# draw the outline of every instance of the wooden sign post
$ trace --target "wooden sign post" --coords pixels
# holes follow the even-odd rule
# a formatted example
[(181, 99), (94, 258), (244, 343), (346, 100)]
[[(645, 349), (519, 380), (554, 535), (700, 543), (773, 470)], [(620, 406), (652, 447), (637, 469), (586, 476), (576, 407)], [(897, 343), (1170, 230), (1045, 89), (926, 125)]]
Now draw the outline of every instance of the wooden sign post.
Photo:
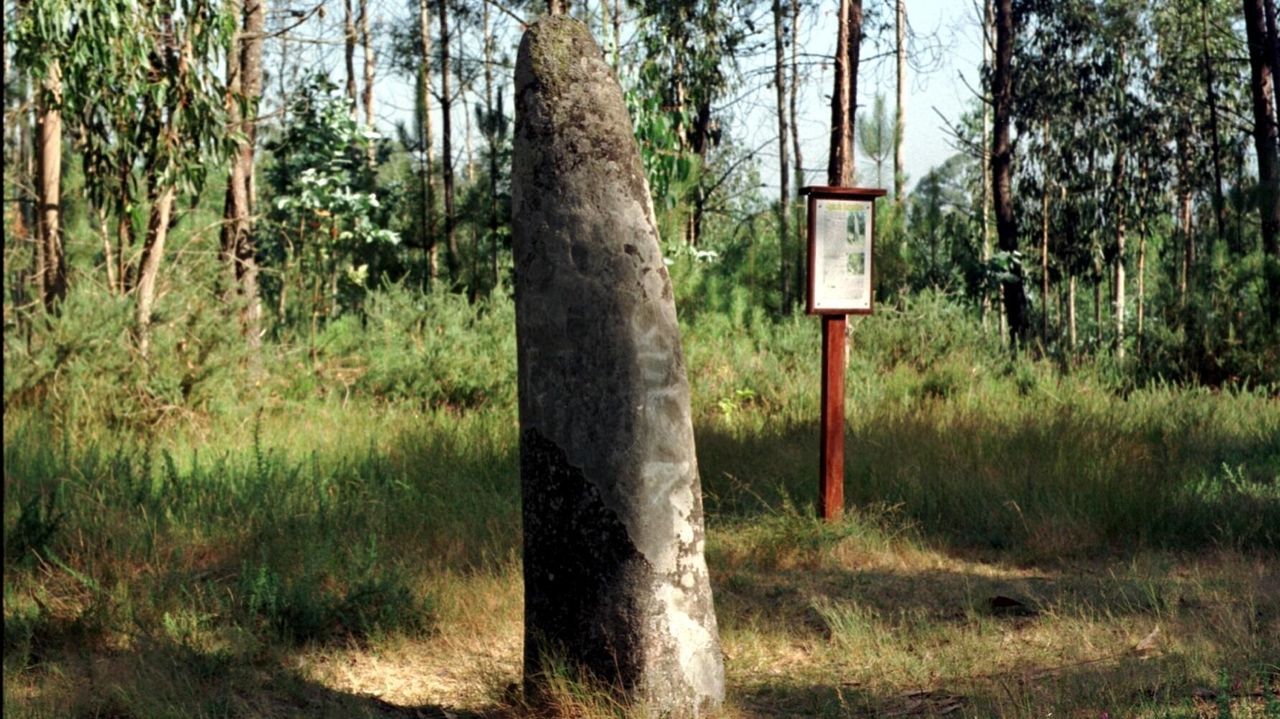
[(844, 385), (847, 314), (868, 315), (872, 313), (874, 289), (872, 274), (875, 199), (887, 193), (882, 189), (817, 186), (802, 187), (801, 194), (808, 196), (808, 260), (807, 313), (821, 315), (823, 328), (819, 490), (819, 515), (826, 520), (838, 520), (843, 514), (844, 444)]

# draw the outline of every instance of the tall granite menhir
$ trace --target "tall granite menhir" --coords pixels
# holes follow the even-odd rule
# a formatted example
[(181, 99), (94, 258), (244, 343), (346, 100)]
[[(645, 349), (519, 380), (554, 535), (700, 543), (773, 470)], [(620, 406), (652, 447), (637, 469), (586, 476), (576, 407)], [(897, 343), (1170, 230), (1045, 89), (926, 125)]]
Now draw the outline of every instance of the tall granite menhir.
[(518, 354), (521, 471), (523, 498), (526, 687), (536, 689), (545, 658), (554, 657), (608, 684), (658, 716), (695, 717), (717, 706), (723, 698), (723, 667), (704, 552), (703, 516), (686, 376), (670, 282), (660, 251), (649, 192), (619, 85), (583, 24), (555, 15), (530, 26), (520, 46), (516, 70), (516, 128), (512, 182)]

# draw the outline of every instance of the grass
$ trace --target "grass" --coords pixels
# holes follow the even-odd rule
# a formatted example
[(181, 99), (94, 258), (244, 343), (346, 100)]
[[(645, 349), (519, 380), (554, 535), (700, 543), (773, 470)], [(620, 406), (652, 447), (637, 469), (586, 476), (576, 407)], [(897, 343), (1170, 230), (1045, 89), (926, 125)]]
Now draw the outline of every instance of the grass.
[[(775, 323), (705, 314), (684, 331), (708, 521), (708, 553), (730, 684), (724, 717), (961, 716), (1276, 717), (1280, 710), (1280, 403), (1266, 389), (1214, 391), (1156, 384), (1137, 388), (1098, 369), (1009, 361), (980, 328), (927, 301), (855, 323), (848, 382), (847, 519), (834, 525), (815, 522), (817, 329), (804, 317)], [(306, 360), (286, 351), (271, 359), (256, 389), (220, 412), (171, 412), (161, 424), (117, 426), (30, 401), (6, 407), (4, 709), (7, 716), (512, 717), (535, 711), (518, 697), (521, 618), (517, 445), (507, 308), (445, 307), (432, 322), (387, 323), (386, 318), (423, 311), (392, 295), (380, 320), (332, 328)], [(638, 713), (565, 676), (554, 685), (552, 706), (563, 716), (630, 716)], [(459, 348), (483, 345), (483, 362)]]

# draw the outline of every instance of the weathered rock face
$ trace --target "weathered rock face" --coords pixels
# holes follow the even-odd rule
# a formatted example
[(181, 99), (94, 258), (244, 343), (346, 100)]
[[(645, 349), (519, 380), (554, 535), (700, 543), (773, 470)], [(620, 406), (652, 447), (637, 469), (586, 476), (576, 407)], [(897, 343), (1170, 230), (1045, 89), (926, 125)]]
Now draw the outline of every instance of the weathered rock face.
[(543, 656), (555, 656), (586, 670), (662, 716), (695, 716), (719, 704), (723, 696), (723, 667), (704, 553), (703, 517), (686, 378), (670, 282), (660, 251), (651, 201), (620, 87), (585, 27), (566, 17), (547, 17), (530, 28), (521, 42), (516, 69), (516, 130), (512, 179), (524, 537), (526, 682), (535, 685)]

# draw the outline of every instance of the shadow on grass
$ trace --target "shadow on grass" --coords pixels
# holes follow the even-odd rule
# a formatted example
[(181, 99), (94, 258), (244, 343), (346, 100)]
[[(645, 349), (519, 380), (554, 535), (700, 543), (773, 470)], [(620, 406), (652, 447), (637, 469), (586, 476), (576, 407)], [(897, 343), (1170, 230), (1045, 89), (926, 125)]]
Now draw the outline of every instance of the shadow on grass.
[(894, 571), (885, 569), (851, 570), (822, 568), (758, 569), (749, 567), (719, 568), (713, 564), (717, 610), (723, 627), (748, 626), (795, 636), (828, 639), (850, 621), (862, 630), (884, 634), (937, 629), (938, 625), (977, 625), (989, 621), (1015, 627), (1043, 616), (1058, 619), (1131, 616), (1169, 617), (1196, 611), (1195, 599), (1184, 595), (1179, 586), (1165, 579), (1084, 574), (1066, 574), (1054, 576), (1004, 577), (936, 569)]
[(1059, 666), (1028, 664), (982, 673), (979, 667), (972, 675), (937, 678), (931, 686), (893, 691), (874, 691), (837, 677), (826, 683), (787, 680), (755, 682), (736, 688), (729, 701), (747, 719), (782, 717), (829, 719), (848, 717), (939, 717), (972, 716), (1035, 717), (1049, 712), (1072, 716), (1125, 716), (1137, 714), (1189, 719), (1205, 716), (1272, 716), (1280, 707), (1280, 677), (1263, 665), (1242, 666), (1223, 671), (1229, 682), (1207, 686), (1190, 681), (1184, 661), (1173, 656), (1145, 660), (1130, 656)]
[(90, 652), (83, 647), (67, 647), (20, 674), (6, 675), (6, 710), (16, 710), (17, 716), (111, 717), (115, 719), (147, 719), (151, 717), (211, 717), (238, 716), (274, 719), (288, 717), (327, 719), (493, 719), (504, 715), (497, 709), (478, 712), (434, 704), (399, 705), (374, 696), (337, 690), (306, 677), (287, 666), (293, 661), (284, 655), (254, 656), (236, 653), (200, 651), (172, 642), (146, 640), (130, 651)]
[[(844, 495), (847, 507), (890, 506), (933, 546), (1019, 552), (1026, 561), (1129, 551), (1134, 548), (1200, 549), (1223, 546), (1246, 550), (1280, 548), (1280, 443), (1246, 427), (1237, 432), (1202, 426), (1155, 430), (1128, 427), (1061, 410), (1010, 427), (976, 414), (942, 423), (925, 412), (902, 412), (864, 421), (846, 434)], [(789, 507), (804, 514), (812, 513), (817, 493), (817, 422), (773, 426), (751, 434), (708, 424), (697, 427), (697, 441), (708, 517), (713, 521), (751, 518)]]

